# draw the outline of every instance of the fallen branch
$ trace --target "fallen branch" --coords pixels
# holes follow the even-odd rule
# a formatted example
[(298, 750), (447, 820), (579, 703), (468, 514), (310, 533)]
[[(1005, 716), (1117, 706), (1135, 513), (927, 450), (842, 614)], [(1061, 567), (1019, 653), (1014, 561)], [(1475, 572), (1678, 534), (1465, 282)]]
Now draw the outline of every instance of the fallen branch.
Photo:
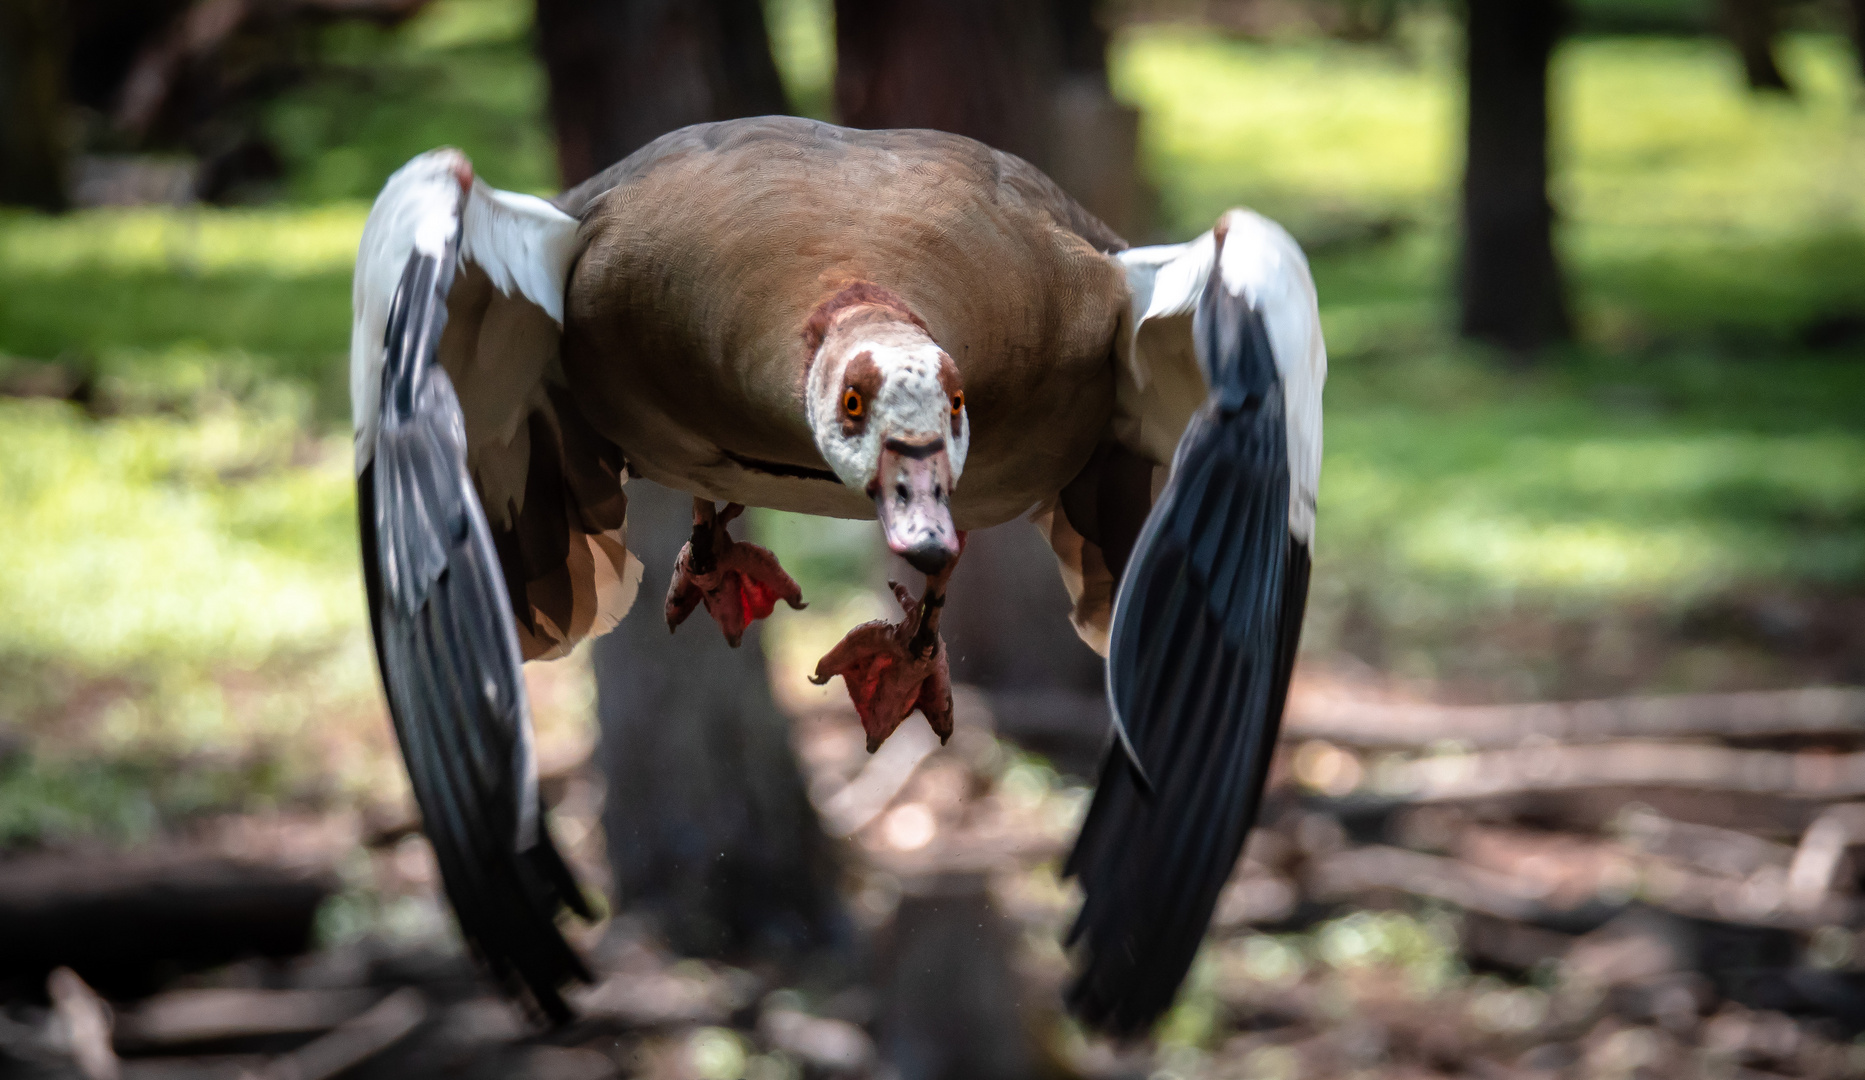
[(1454, 859), (1385, 846), (1368, 846), (1330, 856), (1317, 864), (1306, 881), (1307, 891), (1319, 900), (1344, 900), (1365, 892), (1387, 889), (1448, 903), (1463, 909), (1511, 921), (1540, 924), (1555, 921), (1557, 913), (1541, 901), (1545, 892), (1516, 878), (1475, 867)]
[(234, 1039), (328, 1031), (366, 1010), (376, 1000), (377, 992), (364, 989), (304, 990), (197, 989), (165, 992), (147, 1000), (118, 1018), (116, 1045), (126, 1052), (140, 1052)]
[(1646, 807), (1626, 815), (1618, 822), (1621, 840), (1637, 851), (1717, 875), (1746, 878), (1765, 868), (1785, 869), (1794, 857), (1795, 848), (1737, 830), (1665, 817)]
[(1529, 793), (1612, 787), (1684, 788), (1818, 801), (1865, 797), (1865, 753), (1827, 754), (1732, 749), (1713, 745), (1652, 742), (1623, 742), (1604, 745), (1550, 746), (1440, 756), (1384, 765), (1374, 772), (1374, 791), (1407, 802), (1467, 800)]
[(1827, 808), (1807, 829), (1795, 854), (1788, 876), (1789, 899), (1798, 909), (1812, 911), (1828, 900), (1843, 856), (1850, 848), (1865, 842), (1865, 804), (1846, 804)]
[(147, 980), (180, 968), (206, 968), (248, 955), (293, 956), (309, 947), (316, 909), (336, 887), (331, 877), (182, 851), (79, 857), (44, 854), (0, 861), (0, 978), (36, 982), (55, 967), (70, 966), (111, 995), (148, 992)]
[(905, 726), (869, 757), (855, 777), (821, 801), (818, 807), (826, 832), (839, 839), (849, 837), (863, 829), (880, 815), (903, 789), (925, 759), (940, 748), (940, 741), (927, 726), (915, 724)]
[(1697, 873), (1643, 859), (1632, 860), (1639, 870), (1637, 887), (1631, 892), (1610, 896), (1597, 893), (1576, 902), (1556, 903), (1556, 891), (1545, 882), (1476, 865), (1459, 858), (1431, 855), (1388, 846), (1369, 846), (1340, 853), (1317, 862), (1306, 880), (1308, 893), (1317, 899), (1342, 902), (1373, 891), (1388, 890), (1438, 901), (1493, 918), (1570, 931), (1589, 929), (1634, 900), (1687, 917), (1721, 923), (1805, 932), (1827, 925), (1848, 925), (1860, 915), (1857, 902), (1831, 895), (1802, 908), (1791, 903), (1784, 874), (1774, 866), (1745, 879)]
[(263, 1080), (327, 1080), (384, 1051), (408, 1035), (427, 1017), (427, 1004), (421, 992), (413, 988), (403, 988), (390, 995), (372, 1008), (293, 1052), (274, 1059), (263, 1073)]
[(119, 1080), (121, 1066), (111, 1042), (112, 1020), (109, 1006), (71, 969), (62, 967), (52, 972), (47, 982), (47, 990), (56, 1014), (62, 1023), (72, 1057), (86, 1080)]
[(1325, 699), (1294, 702), (1285, 724), (1287, 734), (1362, 747), (1418, 748), (1441, 742), (1458, 742), (1480, 750), (1516, 746), (1533, 736), (1561, 743), (1590, 743), (1628, 739), (1747, 738), (1843, 734), (1865, 736), (1865, 689), (1814, 688), (1797, 690), (1609, 699), (1581, 702), (1470, 706), (1383, 703)]

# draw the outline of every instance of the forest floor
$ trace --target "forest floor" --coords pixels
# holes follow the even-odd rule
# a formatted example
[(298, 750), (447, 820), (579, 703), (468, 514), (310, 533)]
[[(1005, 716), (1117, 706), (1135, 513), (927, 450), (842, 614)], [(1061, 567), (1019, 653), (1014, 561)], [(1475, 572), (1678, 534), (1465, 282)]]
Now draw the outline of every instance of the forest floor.
[[(212, 815), (115, 860), (68, 849), (14, 857), (0, 881), (0, 904), (15, 918), (36, 886), (88, 905), (161, 864), (166, 888), (213, 896), (198, 866), (216, 858), (284, 881), (314, 882), (319, 949), (189, 966), (172, 951), (120, 950), (79, 963), (111, 1004), (68, 972), (52, 977), (50, 1005), (22, 993), (0, 1009), (0, 1057), (15, 1076), (78, 1078), (87, 1052), (129, 1077), (643, 1077), (665, 1080), (935, 1075), (1108, 1078), (1741, 1078), (1865, 1076), (1865, 909), (1844, 847), (1865, 836), (1848, 801), (1865, 794), (1865, 691), (1629, 699), (1578, 711), (1434, 706), (1354, 675), (1312, 668), (1300, 680), (1264, 814), (1179, 1002), (1146, 1043), (1119, 1044), (1084, 1032), (1059, 1007), (1070, 964), (1062, 940), (1078, 896), (1056, 872), (1090, 795), (1085, 783), (998, 738), (989, 698), (959, 686), (956, 733), (945, 747), (915, 719), (870, 757), (851, 709), (834, 697), (800, 693), (789, 703), (811, 797), (839, 852), (856, 945), (797, 967), (739, 966), (673, 957), (628, 917), (568, 929), (592, 960), (596, 983), (571, 995), (580, 1019), (549, 1031), (496, 994), (460, 950), (411, 812)], [(554, 746), (544, 760), (554, 830), (586, 882), (602, 882), (601, 781), (575, 747)], [(231, 918), (221, 934), (251, 933), (250, 920)], [(1509, 767), (1525, 743), (1539, 765)]]

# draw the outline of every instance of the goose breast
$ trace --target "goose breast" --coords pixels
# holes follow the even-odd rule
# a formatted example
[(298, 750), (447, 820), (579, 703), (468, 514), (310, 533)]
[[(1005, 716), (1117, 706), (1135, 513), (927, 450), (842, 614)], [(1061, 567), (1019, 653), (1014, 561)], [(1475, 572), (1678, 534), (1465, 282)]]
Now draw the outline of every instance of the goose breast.
[(644, 476), (711, 497), (786, 510), (855, 518), (874, 517), (872, 501), (834, 481), (813, 443), (804, 414), (804, 323), (814, 306), (852, 280), (872, 280), (905, 298), (960, 368), (972, 427), (971, 450), (952, 505), (959, 528), (983, 527), (1009, 519), (1054, 494), (1078, 472), (1107, 428), (1114, 404), (1114, 335), (1128, 296), (1122, 273), (1106, 253), (1125, 245), (1028, 164), (968, 139), (930, 131), (858, 131), (792, 118), (763, 118), (690, 127), (663, 137), (558, 201), (581, 218), (581, 252), (567, 295), (564, 364), (576, 401)]

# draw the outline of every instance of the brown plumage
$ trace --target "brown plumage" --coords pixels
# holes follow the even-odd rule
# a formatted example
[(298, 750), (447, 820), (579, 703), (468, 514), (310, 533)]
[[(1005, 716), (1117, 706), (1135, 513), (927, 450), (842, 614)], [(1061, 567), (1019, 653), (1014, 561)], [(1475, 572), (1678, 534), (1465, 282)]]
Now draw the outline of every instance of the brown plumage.
[[(687, 128), (664, 136), (556, 201), (580, 217), (580, 255), (569, 284), (563, 363), (586, 415), (643, 476), (719, 500), (856, 519), (875, 516), (870, 500), (832, 481), (804, 418), (805, 330), (820, 304), (850, 288), (877, 287), (898, 298), (957, 364), (974, 426), (971, 463), (954, 493), (953, 514), (961, 530), (1000, 524), (1052, 496), (1077, 473), (1107, 428), (1114, 403), (1114, 336), (1128, 296), (1120, 270), (1102, 255), (1126, 245), (1027, 163), (967, 139), (934, 131), (854, 131), (794, 118), (764, 118)], [(743, 460), (821, 472), (822, 479), (779, 478), (745, 467)], [(1032, 414), (1069, 421), (1036, 429), (1024, 420)]]

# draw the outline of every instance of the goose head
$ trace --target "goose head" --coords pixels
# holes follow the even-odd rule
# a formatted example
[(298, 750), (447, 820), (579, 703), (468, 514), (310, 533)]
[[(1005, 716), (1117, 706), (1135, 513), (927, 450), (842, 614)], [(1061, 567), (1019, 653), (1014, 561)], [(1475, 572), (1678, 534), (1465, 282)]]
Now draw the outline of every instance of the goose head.
[(816, 446), (841, 481), (872, 498), (889, 548), (926, 574), (938, 574), (959, 552), (959, 539), (950, 510), (951, 493), (964, 468), (970, 433), (960, 375), (951, 357), (933, 340), (923, 321), (895, 294), (871, 283), (857, 282), (817, 306), (803, 333), (810, 358), (805, 394), (807, 415)]

